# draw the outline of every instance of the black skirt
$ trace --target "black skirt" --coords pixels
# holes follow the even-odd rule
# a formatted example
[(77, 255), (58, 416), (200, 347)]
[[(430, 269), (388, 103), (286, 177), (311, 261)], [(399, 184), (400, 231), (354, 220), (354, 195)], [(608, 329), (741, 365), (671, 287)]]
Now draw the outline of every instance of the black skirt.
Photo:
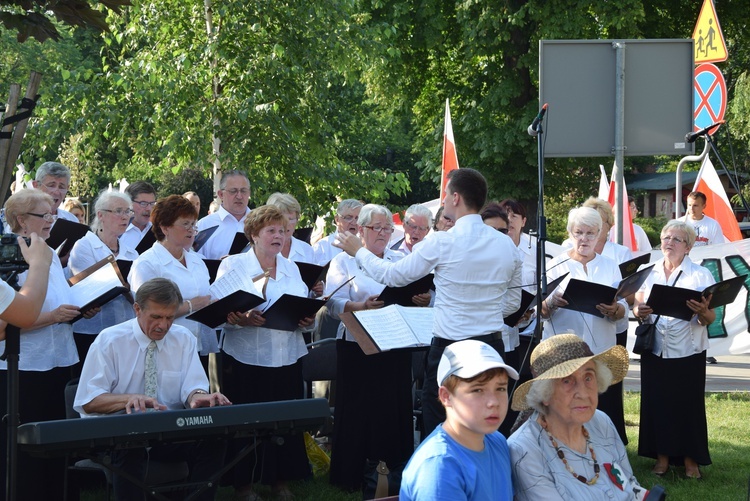
[(669, 456), (670, 464), (679, 466), (684, 465), (684, 457), (690, 457), (700, 465), (711, 465), (708, 443), (705, 402), (706, 351), (683, 358), (666, 359), (648, 352), (641, 356), (641, 400), (638, 454), (645, 457), (655, 458), (659, 455)]
[[(278, 367), (265, 367), (248, 365), (238, 361), (226, 353), (222, 353), (223, 385), (223, 393), (235, 404), (253, 403), (301, 399), (303, 395), (302, 359), (291, 365)], [(240, 489), (252, 483), (259, 482), (266, 485), (273, 485), (279, 482), (303, 479), (312, 476), (306, 452), (303, 435), (299, 433), (282, 435), (283, 444), (263, 441), (259, 444), (258, 448), (238, 463), (233, 470), (233, 483), (236, 488)], [(228, 451), (231, 457), (249, 441), (242, 439), (238, 439), (229, 444)]]
[(411, 366), (412, 352), (404, 350), (365, 355), (357, 343), (337, 340), (337, 371), (333, 437), (330, 476), (330, 483), (348, 490), (360, 490), (362, 485), (367, 461), (385, 461), (390, 469), (396, 469), (409, 459), (413, 451), (413, 415)]

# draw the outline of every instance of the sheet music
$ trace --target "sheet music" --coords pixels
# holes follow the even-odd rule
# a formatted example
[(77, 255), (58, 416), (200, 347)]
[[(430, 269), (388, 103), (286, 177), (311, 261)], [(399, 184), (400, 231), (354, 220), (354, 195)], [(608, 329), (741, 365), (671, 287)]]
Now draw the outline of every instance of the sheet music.
[(114, 288), (123, 286), (113, 264), (110, 263), (100, 268), (71, 287), (73, 302), (75, 306), (81, 307), (98, 298)]
[(258, 293), (253, 283), (251, 282), (249, 274), (245, 272), (243, 266), (233, 268), (225, 273), (219, 278), (216, 279), (209, 289), (212, 299), (221, 299), (239, 290), (244, 290), (256, 294)]
[(432, 308), (404, 307), (393, 305), (382, 309), (359, 311), (353, 313), (378, 346), (382, 352), (399, 348), (429, 344), (432, 337), (432, 323), (433, 313)]

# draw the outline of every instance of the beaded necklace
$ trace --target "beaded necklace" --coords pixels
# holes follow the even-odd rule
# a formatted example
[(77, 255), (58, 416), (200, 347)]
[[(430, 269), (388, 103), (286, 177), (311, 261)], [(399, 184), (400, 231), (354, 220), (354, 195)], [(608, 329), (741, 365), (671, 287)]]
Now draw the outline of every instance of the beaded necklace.
[(543, 427), (557, 453), (557, 456), (560, 458), (568, 472), (569, 472), (579, 481), (588, 485), (594, 485), (597, 481), (599, 477), (600, 469), (593, 447), (590, 445), (589, 434), (586, 429), (582, 425), (582, 433), (586, 440), (586, 446), (589, 450), (594, 464), (594, 469), (595, 475), (590, 481), (583, 476), (576, 473), (570, 466), (563, 452), (552, 435), (547, 431), (546, 420)]

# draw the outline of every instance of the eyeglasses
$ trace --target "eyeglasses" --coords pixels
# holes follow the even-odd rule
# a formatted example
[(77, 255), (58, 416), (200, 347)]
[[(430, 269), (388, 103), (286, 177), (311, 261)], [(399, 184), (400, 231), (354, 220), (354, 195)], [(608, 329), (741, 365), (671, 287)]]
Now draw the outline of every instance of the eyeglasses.
[(55, 222), (58, 218), (58, 216), (50, 213), (41, 214), (33, 213), (28, 213), (27, 211), (26, 215), (29, 215), (41, 218), (46, 221), (49, 222)]
[(198, 231), (198, 226), (193, 222), (186, 222), (182, 223), (176, 224), (174, 226), (180, 227), (187, 231), (191, 231), (196, 232)]
[(68, 190), (68, 185), (67, 185), (63, 183), (49, 182), (51, 183), (44, 184), (44, 186), (47, 190), (52, 191), (56, 191), (67, 192)]
[(246, 188), (242, 188), (244, 189), (238, 189), (222, 190), (226, 193), (232, 197), (234, 197), (240, 194), (243, 196), (249, 196), (250, 192), (250, 190)]
[(497, 232), (498, 231), (502, 233), (507, 235), (508, 233), (508, 228), (497, 228)]
[(410, 222), (405, 222), (404, 225), (405, 226), (410, 229), (414, 231), (414, 230), (418, 230), (422, 232), (428, 232), (430, 228), (426, 226), (419, 226), (415, 225)]
[(149, 202), (145, 201), (133, 201), (134, 204), (138, 204), (140, 207), (145, 208), (153, 207), (156, 203), (156, 201)]
[(679, 237), (666, 236), (662, 236), (661, 239), (662, 242), (670, 243), (671, 242), (676, 244), (680, 244), (686, 242), (686, 240), (678, 238)]
[(104, 212), (108, 212), (114, 214), (119, 217), (127, 216), (128, 217), (132, 216), (135, 213), (130, 209), (118, 209), (114, 210), (106, 209), (100, 209)]
[(599, 233), (589, 232), (584, 233), (579, 231), (577, 231), (572, 233), (572, 237), (577, 240), (585, 239), (586, 240), (593, 240), (597, 238), (598, 234)]
[(355, 220), (359, 216), (351, 215), (342, 216), (344, 215), (338, 215), (338, 218), (348, 223), (349, 223)]
[(367, 228), (377, 233), (379, 233), (383, 232), (386, 234), (391, 234), (394, 232), (394, 228), (389, 226), (385, 227), (376, 226), (364, 226), (362, 227)]

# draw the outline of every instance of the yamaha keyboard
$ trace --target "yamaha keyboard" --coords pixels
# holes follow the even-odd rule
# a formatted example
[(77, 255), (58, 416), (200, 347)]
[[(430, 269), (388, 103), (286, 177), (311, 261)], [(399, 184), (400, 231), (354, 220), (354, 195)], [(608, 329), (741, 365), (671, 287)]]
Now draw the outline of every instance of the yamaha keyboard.
[(167, 442), (193, 441), (211, 437), (237, 438), (244, 437), (261, 437), (310, 430), (322, 425), (331, 414), (327, 399), (306, 399), (298, 400), (245, 404), (206, 408), (162, 411), (29, 423), (21, 425), (18, 429), (18, 447), (31, 454), (49, 456), (109, 449), (142, 447)]

